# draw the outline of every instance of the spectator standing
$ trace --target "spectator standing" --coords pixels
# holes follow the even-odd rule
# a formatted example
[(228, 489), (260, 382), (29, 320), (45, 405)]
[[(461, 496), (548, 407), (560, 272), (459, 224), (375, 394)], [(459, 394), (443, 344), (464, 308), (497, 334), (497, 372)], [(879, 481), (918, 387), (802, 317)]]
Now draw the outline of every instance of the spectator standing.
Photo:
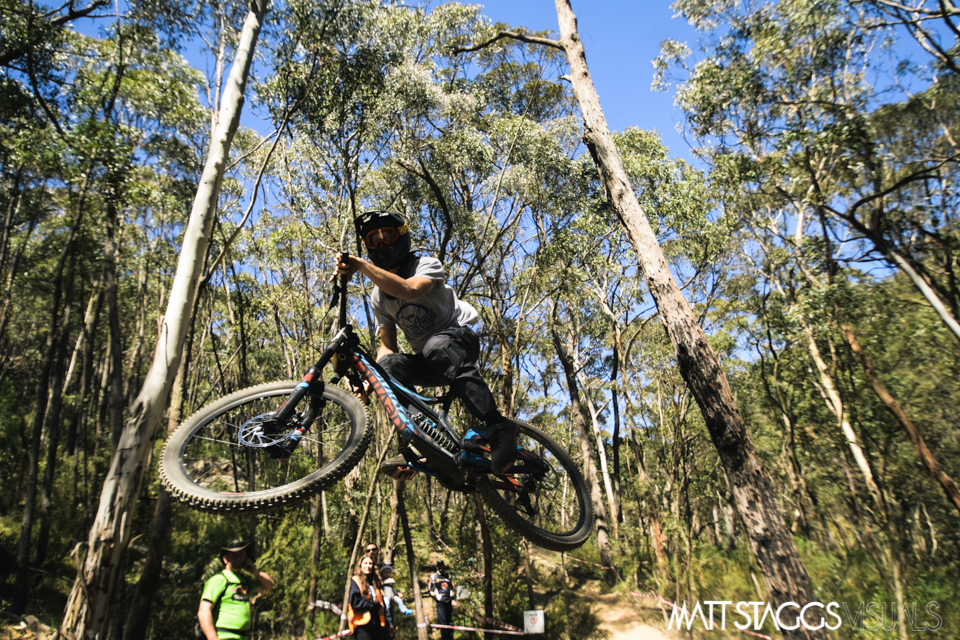
[(376, 543), (372, 542), (368, 542), (365, 547), (366, 554), (370, 556), (372, 561), (373, 561), (374, 571), (378, 571), (379, 561), (379, 549)]
[[(453, 621), (452, 614), (452, 609), (455, 604), (454, 592), (454, 585), (444, 561), (440, 559), (436, 566), (436, 572), (431, 575), (428, 582), (428, 593), (436, 600), (437, 622), (441, 625), (452, 625)], [(441, 629), (441, 640), (453, 640), (453, 629)]]
[(225, 569), (213, 576), (205, 583), (198, 613), (199, 625), (203, 636), (208, 640), (242, 640), (250, 633), (252, 619), (251, 598), (256, 594), (266, 594), (275, 584), (273, 578), (258, 569), (252, 559), (246, 554), (250, 543), (234, 540), (221, 549)]
[(350, 590), (347, 617), (350, 630), (357, 640), (388, 640), (392, 635), (392, 628), (387, 617), (387, 610), (380, 579), (370, 555), (364, 555), (355, 569)]

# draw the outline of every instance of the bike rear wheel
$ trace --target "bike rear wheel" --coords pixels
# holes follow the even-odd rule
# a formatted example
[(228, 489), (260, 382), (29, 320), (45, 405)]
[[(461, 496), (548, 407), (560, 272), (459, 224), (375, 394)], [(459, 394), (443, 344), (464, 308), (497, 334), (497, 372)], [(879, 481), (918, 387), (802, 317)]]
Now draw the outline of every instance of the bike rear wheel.
[(522, 452), (508, 474), (484, 476), (478, 480), (477, 487), (485, 502), (496, 511), (506, 525), (539, 546), (556, 551), (569, 551), (584, 544), (592, 532), (594, 517), (588, 489), (583, 477), (583, 466), (580, 455), (571, 456), (563, 447), (541, 430), (520, 420), (513, 420), (518, 426), (518, 446)]
[[(372, 430), (367, 429), (367, 412), (357, 399), (342, 389), (327, 385), (324, 390), (322, 410), (295, 445), (288, 435), (299, 425), (306, 411), (309, 398), (304, 399), (281, 433), (273, 434), (264, 429), (264, 420), (276, 411), (299, 383), (295, 380), (258, 385), (231, 394), (200, 410), (179, 427), (165, 444), (160, 463), (160, 481), (173, 497), (200, 510), (216, 512), (264, 512), (277, 510), (300, 501), (340, 480), (359, 463), (368, 445)], [(280, 446), (285, 447), (282, 460), (276, 458)]]

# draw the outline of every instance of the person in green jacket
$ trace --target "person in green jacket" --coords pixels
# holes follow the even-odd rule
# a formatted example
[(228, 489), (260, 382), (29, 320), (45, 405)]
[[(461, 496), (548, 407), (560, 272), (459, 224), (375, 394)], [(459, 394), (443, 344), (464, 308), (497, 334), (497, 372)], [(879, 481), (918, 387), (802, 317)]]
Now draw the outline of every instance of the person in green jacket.
[(252, 618), (251, 611), (251, 598), (256, 594), (266, 594), (276, 583), (269, 575), (259, 570), (247, 555), (248, 544), (236, 539), (221, 549), (225, 569), (213, 576), (205, 583), (198, 613), (200, 628), (206, 640), (244, 640), (250, 631)]

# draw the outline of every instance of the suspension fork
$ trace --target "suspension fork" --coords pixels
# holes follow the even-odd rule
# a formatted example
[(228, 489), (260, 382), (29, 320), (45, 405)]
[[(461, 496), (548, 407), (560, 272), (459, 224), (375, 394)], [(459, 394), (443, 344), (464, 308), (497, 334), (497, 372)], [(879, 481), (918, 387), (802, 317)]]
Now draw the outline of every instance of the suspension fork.
[(343, 345), (347, 343), (352, 332), (352, 325), (346, 325), (337, 334), (330, 345), (315, 364), (309, 368), (288, 398), (270, 419), (277, 424), (284, 424), (291, 416), (302, 399), (309, 394), (314, 395), (322, 395), (325, 385), (321, 375), (324, 367), (340, 352)]

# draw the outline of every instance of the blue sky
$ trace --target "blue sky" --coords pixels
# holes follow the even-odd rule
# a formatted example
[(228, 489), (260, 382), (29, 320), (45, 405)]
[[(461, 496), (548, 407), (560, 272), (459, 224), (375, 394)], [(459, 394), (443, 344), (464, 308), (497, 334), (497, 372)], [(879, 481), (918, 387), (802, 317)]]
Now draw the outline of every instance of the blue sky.
[[(614, 132), (632, 126), (656, 130), (660, 133), (672, 156), (691, 160), (689, 146), (676, 131), (676, 125), (683, 120), (680, 110), (674, 107), (674, 92), (658, 93), (650, 89), (654, 71), (651, 62), (658, 54), (660, 42), (669, 38), (694, 44), (698, 33), (681, 18), (674, 18), (669, 1), (629, 0), (570, 0), (577, 18), (580, 36), (586, 48), (587, 61), (609, 126)], [(484, 8), (484, 14), (494, 22), (502, 22), (531, 29), (558, 32), (558, 21), (553, 0), (488, 0), (480, 3)]]

